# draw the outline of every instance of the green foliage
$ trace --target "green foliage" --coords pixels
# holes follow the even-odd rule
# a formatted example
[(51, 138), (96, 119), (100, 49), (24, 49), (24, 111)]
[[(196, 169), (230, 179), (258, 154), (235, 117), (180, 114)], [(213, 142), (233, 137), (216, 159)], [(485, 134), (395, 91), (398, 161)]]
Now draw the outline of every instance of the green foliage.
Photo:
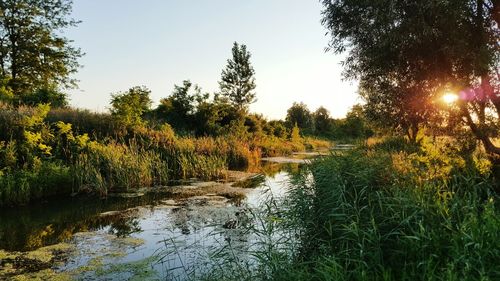
[(72, 130), (78, 135), (87, 134), (94, 139), (102, 140), (108, 138), (117, 138), (122, 137), (126, 134), (126, 130), (110, 113), (102, 113), (92, 112), (88, 110), (69, 108), (55, 108), (50, 111), (47, 116), (46, 119), (49, 124), (55, 124), (60, 121), (66, 123), (72, 124)]
[(283, 139), (287, 137), (289, 134), (285, 122), (281, 121), (274, 120), (267, 122), (264, 126), (264, 130), (268, 135)]
[(67, 95), (59, 91), (53, 86), (51, 87), (46, 87), (40, 88), (35, 91), (31, 93), (25, 94), (19, 97), (19, 102), (23, 104), (31, 106), (35, 106), (39, 104), (50, 104), (51, 107), (56, 108), (67, 107), (68, 105)]
[(312, 115), (313, 121), (314, 123), (315, 133), (321, 135), (327, 135), (332, 129), (332, 125), (330, 121), (330, 115), (329, 111), (325, 108), (323, 107), (319, 107)]
[(136, 87), (131, 88), (127, 91), (122, 93), (113, 94), (111, 102), (111, 113), (118, 121), (120, 123), (128, 127), (139, 126), (144, 123), (143, 116), (150, 108), (152, 102), (149, 96), (151, 92), (145, 87), (140, 87), (136, 86)]
[(7, 76), (0, 76), (0, 102), (3, 103), (8, 103), (12, 102), (14, 98), (14, 94), (12, 90), (9, 85), (10, 78)]
[(296, 125), (302, 130), (308, 132), (312, 132), (313, 126), (313, 122), (311, 114), (308, 108), (303, 102), (299, 103), (294, 102), (292, 106), (287, 110), (286, 122), (288, 123), (289, 129)]
[[(331, 46), (338, 53), (347, 52), (345, 64), (345, 77), (360, 80), (360, 92), (366, 103), (368, 117), (382, 126), (401, 130), (414, 142), (421, 126), (452, 124), (458, 119), (460, 123), (454, 125), (461, 127), (465, 123), (490, 154), (500, 155), (500, 149), (492, 139), (498, 136), (498, 118), (500, 111), (498, 80), (498, 67), (500, 60), (498, 44), (499, 36), (498, 1), (484, 0), (471, 1), (463, 0), (427, 1), (411, 2), (398, 0), (376, 1), (324, 1), (323, 22), (332, 37)], [(450, 104), (443, 108), (439, 101), (445, 91), (452, 91), (461, 96), (455, 105)], [(451, 116), (444, 116), (438, 111), (447, 111), (450, 109)]]
[(168, 180), (168, 167), (155, 151), (147, 151), (134, 145), (129, 146), (113, 143), (106, 145), (99, 144), (95, 143), (89, 143), (84, 152), (79, 154), (72, 169), (79, 191), (97, 192), (103, 196), (107, 195), (108, 191), (130, 191), (135, 188), (166, 184)]
[(156, 117), (165, 121), (171, 125), (178, 131), (191, 131), (195, 129), (195, 110), (198, 104), (205, 102), (208, 98), (208, 94), (201, 95), (201, 89), (196, 85), (194, 85), (188, 80), (183, 81), (183, 86), (175, 86), (174, 90), (171, 96), (160, 100), (160, 104), (155, 111)]
[(72, 193), (72, 179), (69, 167), (62, 164), (42, 161), (39, 165), (29, 170), (9, 169), (8, 166), (0, 171), (0, 206), (11, 205), (25, 204), (32, 200), (57, 195)]
[(254, 76), (255, 72), (250, 62), (251, 55), (247, 50), (246, 45), (240, 45), (235, 41), (232, 50), (232, 58), (228, 59), (226, 67), (222, 72), (221, 77), (221, 81), (219, 82), (221, 93), (228, 98), (232, 105), (239, 110), (242, 110), (247, 108), (249, 104), (255, 102), (256, 96), (254, 90), (256, 87)]
[[(310, 279), (333, 278), (337, 280), (493, 280), (499, 277), (500, 269), (494, 261), (500, 250), (496, 241), (499, 226), (498, 209), (495, 205), (498, 199), (491, 191), (492, 179), (483, 176), (475, 170), (462, 170), (448, 171), (433, 160), (436, 156), (451, 164), (453, 154), (439, 155), (429, 151), (424, 151), (418, 154), (422, 161), (431, 163), (411, 176), (394, 170), (391, 166), (392, 156), (386, 152), (369, 150), (354, 152), (322, 159), (313, 164), (314, 185), (307, 185), (310, 189), (308, 202), (313, 206), (309, 209), (302, 208), (292, 211), (305, 231), (297, 264), (285, 275), (292, 276), (297, 269), (299, 276), (307, 272)], [(416, 177), (432, 174), (437, 169), (443, 169), (447, 174), (418, 181)]]
[(79, 66), (77, 60), (82, 54), (79, 49), (71, 46), (71, 41), (63, 36), (61, 31), (78, 23), (74, 20), (67, 17), (71, 14), (72, 0), (54, 1), (6, 0), (0, 3), (1, 16), (0, 21), (0, 32), (1, 36), (0, 45), (1, 54), (0, 59), (0, 65), (3, 74), (9, 77), (8, 85), (16, 96), (31, 94), (50, 85), (65, 86), (73, 86), (75, 81), (69, 76), (76, 71)]

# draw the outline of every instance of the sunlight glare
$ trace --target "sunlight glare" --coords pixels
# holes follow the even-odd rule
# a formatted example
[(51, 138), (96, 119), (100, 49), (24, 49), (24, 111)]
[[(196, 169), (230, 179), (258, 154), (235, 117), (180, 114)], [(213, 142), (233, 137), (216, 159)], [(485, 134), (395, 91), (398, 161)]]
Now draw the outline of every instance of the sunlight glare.
[(451, 104), (457, 101), (458, 99), (458, 95), (454, 93), (448, 92), (443, 95), (442, 100), (447, 104)]

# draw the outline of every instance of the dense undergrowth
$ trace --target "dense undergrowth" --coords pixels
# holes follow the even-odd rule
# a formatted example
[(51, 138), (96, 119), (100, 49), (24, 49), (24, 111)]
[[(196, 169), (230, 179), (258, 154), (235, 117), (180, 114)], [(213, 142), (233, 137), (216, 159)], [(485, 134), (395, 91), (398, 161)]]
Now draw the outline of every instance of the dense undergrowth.
[(84, 110), (66, 109), (50, 110), (50, 106), (41, 104), (35, 107), (1, 105), (0, 116), (0, 206), (20, 204), (52, 195), (90, 192), (104, 196), (111, 192), (128, 192), (138, 188), (165, 185), (174, 180), (193, 178), (207, 180), (225, 177), (224, 171), (231, 169), (251, 169), (257, 166), (262, 156), (284, 155), (307, 149), (329, 148), (331, 142), (308, 138), (302, 138), (297, 131), (285, 137), (247, 132), (246, 127), (234, 129), (234, 133), (217, 136), (198, 137), (177, 135), (167, 123), (155, 125), (143, 121), (140, 125), (126, 126), (115, 116), (104, 113), (93, 113)]
[[(212, 270), (206, 279), (231, 280), (498, 280), (500, 276), (500, 220), (499, 197), (495, 190), (498, 184), (491, 174), (491, 164), (479, 149), (469, 154), (463, 154), (464, 149), (453, 140), (423, 138), (419, 146), (406, 144), (403, 139), (390, 138), (354, 150), (318, 159), (304, 172), (293, 178), (290, 190), (284, 199), (268, 202), (264, 212), (258, 213), (251, 230), (260, 242), (259, 249), (251, 252), (256, 262), (244, 263), (229, 255), (222, 263), (221, 270)], [(251, 270), (233, 270), (239, 267), (247, 268)]]

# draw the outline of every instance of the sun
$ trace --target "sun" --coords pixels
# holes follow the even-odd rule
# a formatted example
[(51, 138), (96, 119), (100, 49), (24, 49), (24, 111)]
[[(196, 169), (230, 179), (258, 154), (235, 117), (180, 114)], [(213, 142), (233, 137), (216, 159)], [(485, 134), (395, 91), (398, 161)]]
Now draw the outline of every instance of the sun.
[(442, 100), (447, 104), (451, 104), (457, 101), (458, 99), (458, 95), (454, 93), (448, 92), (442, 96)]

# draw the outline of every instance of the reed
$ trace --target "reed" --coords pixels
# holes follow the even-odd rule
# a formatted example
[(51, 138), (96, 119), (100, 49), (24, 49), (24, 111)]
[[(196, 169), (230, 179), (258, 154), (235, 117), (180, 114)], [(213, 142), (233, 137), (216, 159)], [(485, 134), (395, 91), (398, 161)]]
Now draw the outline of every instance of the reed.
[[(381, 143), (375, 147), (363, 146), (353, 151), (340, 153), (318, 159), (304, 172), (297, 175), (291, 179), (291, 187), (286, 197), (282, 200), (273, 199), (254, 213), (253, 223), (249, 229), (259, 243), (257, 249), (234, 254), (237, 249), (223, 250), (228, 254), (221, 257), (206, 276), (206, 280), (321, 280), (498, 280), (500, 276), (499, 256), (500, 222), (499, 195), (494, 191), (495, 179), (475, 161), (473, 165), (460, 165), (452, 170), (446, 166), (466, 162), (459, 153), (450, 153), (456, 149), (455, 144), (424, 141), (417, 152), (412, 149), (394, 152), (395, 148), (406, 147), (390, 139), (390, 144)], [(410, 169), (402, 172), (394, 160), (395, 153), (404, 160), (406, 165), (413, 165)], [(236, 257), (250, 254), (252, 258), (249, 262)], [(433, 174), (440, 169), (444, 171)]]

